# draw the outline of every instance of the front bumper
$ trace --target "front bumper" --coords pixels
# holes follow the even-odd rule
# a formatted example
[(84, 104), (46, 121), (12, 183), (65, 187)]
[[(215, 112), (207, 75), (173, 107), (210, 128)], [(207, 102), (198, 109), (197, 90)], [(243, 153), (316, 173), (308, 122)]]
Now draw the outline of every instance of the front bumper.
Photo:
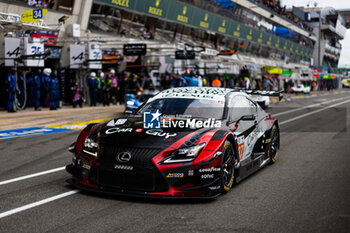
[[(66, 166), (66, 171), (72, 175), (71, 179), (65, 180), (69, 183), (79, 189), (101, 193), (117, 195), (128, 196), (142, 197), (161, 198), (215, 198), (221, 194), (220, 181), (218, 176), (206, 183), (201, 182), (201, 185), (193, 185), (193, 183), (186, 183), (186, 180), (180, 180), (180, 184), (177, 178), (173, 178), (167, 181), (167, 190), (158, 191), (136, 190), (128, 189), (130, 188), (115, 187), (108, 185), (102, 185), (97, 182), (92, 181), (91, 176), (89, 180), (89, 178), (82, 174), (78, 167), (72, 164)], [(173, 187), (172, 184), (176, 184)], [(175, 174), (173, 173), (167, 173), (170, 174)]]

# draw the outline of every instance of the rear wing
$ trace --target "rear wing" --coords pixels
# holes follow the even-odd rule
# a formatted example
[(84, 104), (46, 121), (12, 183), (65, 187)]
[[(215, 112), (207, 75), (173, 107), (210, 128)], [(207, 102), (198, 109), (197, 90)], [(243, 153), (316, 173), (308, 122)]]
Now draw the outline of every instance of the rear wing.
[(283, 94), (279, 91), (273, 91), (261, 90), (257, 90), (241, 89), (233, 89), (233, 92), (243, 92), (252, 95), (269, 96), (274, 97), (278, 97), (280, 101), (283, 97)]

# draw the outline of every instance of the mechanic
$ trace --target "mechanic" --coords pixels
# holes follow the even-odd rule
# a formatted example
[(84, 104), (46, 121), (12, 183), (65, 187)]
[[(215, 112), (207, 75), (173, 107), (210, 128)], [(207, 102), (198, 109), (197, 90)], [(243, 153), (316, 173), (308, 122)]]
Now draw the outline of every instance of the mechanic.
[(100, 70), (99, 72), (98, 70), (97, 76), (95, 78), (97, 81), (97, 101), (98, 103), (102, 103), (103, 99), (102, 92), (102, 80), (104, 77), (104, 73)]
[(15, 73), (16, 73), (15, 69), (11, 69), (7, 77), (8, 85), (8, 112), (15, 112), (14, 106), (14, 102), (16, 95), (16, 82)]
[(88, 82), (90, 98), (90, 106), (96, 106), (97, 100), (97, 93), (98, 81), (95, 72), (91, 72), (89, 77)]
[(217, 76), (212, 82), (212, 86), (215, 87), (221, 87), (221, 82), (219, 78)]
[(51, 78), (50, 76), (52, 72), (53, 71), (49, 68), (45, 68), (43, 71), (42, 76), (42, 80), (41, 80), (43, 91), (43, 97), (42, 95), (43, 101), (43, 107), (47, 107), (48, 106), (49, 96), (51, 82)]
[(178, 74), (177, 74), (175, 79), (174, 79), (172, 83), (172, 87), (183, 87), (187, 84), (186, 83), (185, 79)]
[(183, 78), (187, 81), (187, 86), (190, 87), (194, 87), (198, 86), (198, 79), (191, 74), (188, 76), (186, 76), (186, 73)]
[(34, 76), (34, 72), (32, 71), (30, 71), (27, 76), (26, 78), (27, 94), (27, 103), (29, 107), (33, 107), (34, 105)]
[(115, 104), (117, 103), (117, 99), (118, 83), (118, 79), (116, 75), (115, 74), (115, 70), (113, 69), (111, 69), (110, 72), (111, 87), (111, 91), (110, 95), (111, 101)]
[(108, 76), (104, 76), (104, 74), (101, 79), (102, 89), (102, 94), (103, 100), (102, 98), (103, 104), (103, 106), (109, 106), (110, 102), (109, 103), (110, 96), (109, 98), (111, 87), (111, 81)]
[(34, 104), (33, 102), (36, 111), (41, 111), (40, 107), (39, 109), (40, 101), (40, 94), (41, 82), (39, 74), (35, 74), (34, 77), (33, 84), (34, 82), (34, 91), (33, 89), (34, 97)]
[(22, 69), (19, 73), (18, 87), (19, 91), (17, 99), (18, 99), (19, 104), (21, 107), (24, 106), (25, 96), (25, 89), (24, 85), (25, 71), (23, 70)]
[(58, 86), (58, 78), (53, 75), (54, 76), (50, 77), (50, 83), (49, 90), (50, 88), (49, 95), (49, 104), (50, 110), (57, 110), (58, 105), (57, 107)]

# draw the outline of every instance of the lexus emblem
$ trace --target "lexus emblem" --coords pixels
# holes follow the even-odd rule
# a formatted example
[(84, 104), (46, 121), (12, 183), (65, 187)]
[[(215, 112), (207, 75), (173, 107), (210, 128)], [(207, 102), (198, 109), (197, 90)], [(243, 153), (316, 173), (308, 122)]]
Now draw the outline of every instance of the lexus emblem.
[(129, 152), (122, 152), (118, 154), (116, 158), (117, 161), (122, 163), (126, 163), (126, 162), (130, 161), (131, 157), (131, 153)]

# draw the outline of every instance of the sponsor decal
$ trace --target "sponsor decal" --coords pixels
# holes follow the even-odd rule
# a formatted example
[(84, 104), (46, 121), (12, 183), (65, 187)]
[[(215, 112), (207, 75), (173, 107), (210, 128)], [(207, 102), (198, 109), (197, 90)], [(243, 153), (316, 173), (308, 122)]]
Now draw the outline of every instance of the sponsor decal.
[(115, 123), (114, 125), (116, 126), (117, 125), (124, 125), (122, 124), (126, 123), (127, 119), (118, 119)]
[(214, 178), (214, 174), (203, 174), (202, 176), (201, 174), (201, 179), (210, 179)]
[(160, 95), (157, 95), (157, 98), (172, 98), (176, 97), (181, 98), (194, 98), (211, 99), (215, 99), (219, 98), (224, 100), (223, 97), (228, 91), (224, 89), (212, 88), (200, 88), (196, 89), (190, 88), (182, 88), (180, 89), (171, 89), (163, 91)]
[(130, 161), (131, 157), (131, 153), (129, 152), (120, 152), (116, 157), (116, 159), (118, 162), (125, 163)]
[(221, 168), (213, 167), (209, 167), (211, 168), (205, 168), (199, 169), (199, 172), (216, 172), (221, 170)]
[(112, 2), (110, 3), (120, 6), (125, 7), (129, 7), (129, 0), (112, 0)]
[(188, 172), (188, 176), (193, 176), (194, 174), (194, 170), (189, 170)]
[(245, 149), (244, 146), (244, 142), (243, 142), (239, 144), (238, 145), (238, 150), (240, 158), (241, 160), (243, 158)]
[(83, 164), (82, 167), (83, 168), (87, 169), (88, 170), (92, 169), (91, 168), (91, 166), (87, 164)]
[(161, 125), (161, 123), (160, 118), (161, 114), (158, 109), (155, 113), (148, 112), (144, 112), (143, 117), (143, 128), (146, 129), (160, 129)]
[(214, 118), (210, 118), (206, 120), (191, 119), (181, 120), (170, 120), (170, 121), (163, 118), (162, 121), (162, 127), (165, 128), (178, 128), (176, 127), (183, 128), (211, 128), (215, 127), (216, 128), (220, 128), (222, 122), (219, 120), (215, 120)]
[(183, 178), (184, 177), (184, 173), (170, 173), (165, 177), (168, 178)]
[(117, 119), (116, 121), (112, 120), (109, 122), (108, 122), (107, 126), (113, 126), (122, 125), (128, 120), (126, 119)]
[(163, 130), (147, 130), (145, 133), (149, 135), (162, 137), (166, 137), (164, 138), (166, 139), (170, 137), (174, 137), (178, 134), (175, 133), (163, 132)]
[(117, 128), (111, 128), (105, 131), (106, 134), (122, 133), (127, 133), (125, 132), (132, 133), (132, 130), (134, 129), (130, 128), (119, 128), (115, 127)]
[(207, 188), (211, 189), (209, 190), (216, 190), (220, 189), (220, 186), (212, 186)]
[(133, 166), (123, 165), (115, 164), (114, 167), (115, 169), (120, 170), (127, 170), (132, 171), (133, 170)]
[(139, 129), (135, 129), (136, 134), (137, 133), (140, 133), (144, 130), (141, 128), (137, 128)]

